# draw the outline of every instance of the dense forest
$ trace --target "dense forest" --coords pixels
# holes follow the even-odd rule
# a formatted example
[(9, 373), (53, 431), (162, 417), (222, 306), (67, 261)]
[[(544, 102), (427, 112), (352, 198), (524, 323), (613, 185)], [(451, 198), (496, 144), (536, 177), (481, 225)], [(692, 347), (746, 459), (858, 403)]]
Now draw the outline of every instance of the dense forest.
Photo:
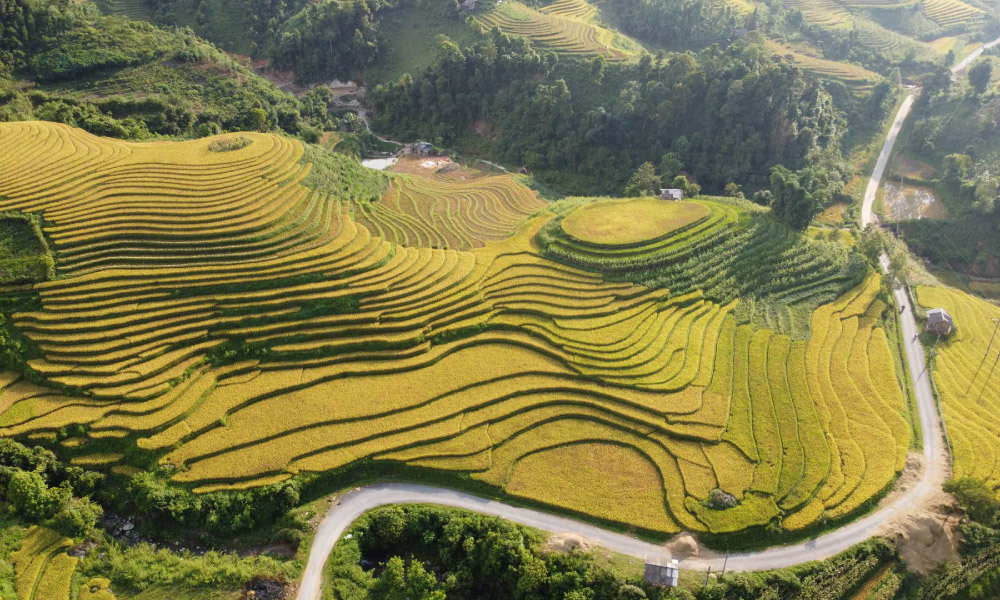
[(955, 83), (944, 70), (927, 80), (914, 106), (913, 123), (904, 136), (910, 152), (941, 166), (940, 176), (935, 185), (936, 192), (946, 203), (952, 218), (946, 221), (922, 220), (904, 222), (901, 226), (910, 247), (919, 255), (968, 275), (989, 278), (1000, 277), (1000, 178), (996, 168), (1000, 147), (995, 143), (1000, 130), (1000, 94), (995, 87), (991, 89), (992, 62), (997, 59), (990, 57), (972, 66), (964, 78)]
[[(442, 144), (464, 143), (490, 151), (496, 158), (511, 164), (521, 164), (548, 180), (569, 172), (577, 175), (576, 191), (618, 189), (642, 162), (660, 163), (671, 152), (677, 170), (691, 174), (707, 189), (717, 191), (732, 181), (754, 188), (766, 187), (771, 167), (781, 164), (793, 170), (815, 162), (839, 169), (840, 144), (847, 130), (847, 118), (825, 87), (804, 77), (798, 69), (772, 58), (757, 35), (750, 35), (724, 49), (713, 47), (698, 54), (683, 53), (659, 60), (646, 55), (636, 64), (626, 65), (568, 59), (537, 51), (526, 42), (492, 31), (487, 41), (463, 50), (448, 42), (442, 42), (436, 63), (418, 76), (376, 88), (371, 95), (376, 127), (405, 138), (428, 138)], [(470, 129), (478, 132), (478, 139), (468, 140)]]
[(300, 99), (279, 90), (188, 29), (167, 30), (145, 23), (102, 16), (91, 3), (78, 3), (65, 0), (0, 0), (0, 120), (43, 119), (81, 127), (95, 134), (135, 140), (159, 136), (198, 137), (233, 130), (282, 130), (315, 142), (322, 130), (336, 128), (339, 120), (328, 112), (329, 90), (321, 90)]

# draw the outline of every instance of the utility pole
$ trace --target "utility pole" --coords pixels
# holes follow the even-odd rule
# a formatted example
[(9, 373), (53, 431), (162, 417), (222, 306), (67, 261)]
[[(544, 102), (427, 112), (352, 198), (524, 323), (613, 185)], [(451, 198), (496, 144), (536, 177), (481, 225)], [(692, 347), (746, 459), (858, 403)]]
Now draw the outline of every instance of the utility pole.
[(707, 589), (709, 578), (711, 571), (711, 567), (709, 564), (706, 574), (705, 582), (704, 583), (703, 590)]
[(723, 569), (720, 577), (724, 577), (725, 574), (728, 561), (729, 552), (728, 549), (727, 549), (724, 561)]
[(993, 372), (996, 367), (998, 362), (1000, 362), (1000, 353), (999, 353), (993, 364), (987, 376), (982, 389), (980, 391), (976, 399), (977, 404), (983, 393), (987, 385)]
[(986, 359), (994, 341), (998, 329), (1000, 329), (1000, 319), (994, 318), (992, 320), (996, 325), (985, 353), (984, 356), (973, 377), (970, 381), (969, 385), (964, 395), (967, 395), (974, 383)]

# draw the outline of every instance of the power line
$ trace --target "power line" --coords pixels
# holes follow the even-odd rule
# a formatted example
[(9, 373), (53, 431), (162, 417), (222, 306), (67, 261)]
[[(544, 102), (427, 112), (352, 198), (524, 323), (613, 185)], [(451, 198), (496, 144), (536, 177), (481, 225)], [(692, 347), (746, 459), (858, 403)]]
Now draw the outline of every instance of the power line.
[(994, 318), (992, 319), (996, 324), (995, 328), (983, 358), (968, 386), (966, 391), (962, 396), (966, 396), (971, 389), (981, 369), (987, 358), (989, 352), (991, 348), (998, 329), (1000, 329), (1000, 319)]
[(977, 404), (985, 390), (993, 372), (997, 365), (1000, 360), (1000, 353), (999, 353), (993, 364), (986, 378), (986, 380), (976, 399)]

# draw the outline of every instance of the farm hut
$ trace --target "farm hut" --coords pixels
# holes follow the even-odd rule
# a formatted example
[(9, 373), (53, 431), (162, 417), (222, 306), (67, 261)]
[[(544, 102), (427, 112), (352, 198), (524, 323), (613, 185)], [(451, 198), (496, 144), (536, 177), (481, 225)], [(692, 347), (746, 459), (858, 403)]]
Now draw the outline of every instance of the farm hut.
[(432, 145), (427, 142), (415, 142), (408, 147), (406, 153), (410, 153), (422, 156), (429, 156), (432, 152)]
[(943, 308), (938, 308), (927, 311), (927, 319), (925, 327), (927, 331), (939, 335), (948, 335), (954, 330), (954, 322), (950, 314)]
[(478, 0), (464, 0), (461, 4), (461, 8), (465, 10), (472, 11), (476, 10), (478, 6)]
[(682, 200), (684, 197), (684, 191), (680, 189), (670, 188), (660, 189), (660, 198), (666, 200)]
[(677, 587), (679, 575), (679, 568), (677, 560), (672, 560), (669, 565), (663, 565), (656, 562), (646, 562), (644, 569), (644, 581), (649, 584), (664, 587)]

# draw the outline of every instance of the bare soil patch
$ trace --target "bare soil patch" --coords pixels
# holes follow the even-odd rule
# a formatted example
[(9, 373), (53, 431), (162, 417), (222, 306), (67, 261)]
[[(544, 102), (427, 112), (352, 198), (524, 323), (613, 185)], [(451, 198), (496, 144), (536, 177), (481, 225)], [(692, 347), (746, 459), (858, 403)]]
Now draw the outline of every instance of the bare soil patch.
[[(958, 526), (961, 520), (961, 512), (951, 496), (940, 490), (923, 498), (905, 514), (884, 522), (879, 529), (878, 534), (897, 540), (900, 557), (910, 570), (919, 574), (929, 573), (945, 562), (960, 562), (958, 548), (960, 540)], [(887, 505), (906, 494), (920, 482), (922, 455), (912, 451), (907, 458), (906, 464), (894, 490), (880, 502), (880, 507)], [(940, 460), (947, 462), (947, 456), (942, 456)]]
[(542, 550), (545, 552), (569, 552), (575, 550), (586, 552), (590, 550), (595, 544), (591, 541), (579, 535), (570, 533), (558, 533), (550, 536)]

